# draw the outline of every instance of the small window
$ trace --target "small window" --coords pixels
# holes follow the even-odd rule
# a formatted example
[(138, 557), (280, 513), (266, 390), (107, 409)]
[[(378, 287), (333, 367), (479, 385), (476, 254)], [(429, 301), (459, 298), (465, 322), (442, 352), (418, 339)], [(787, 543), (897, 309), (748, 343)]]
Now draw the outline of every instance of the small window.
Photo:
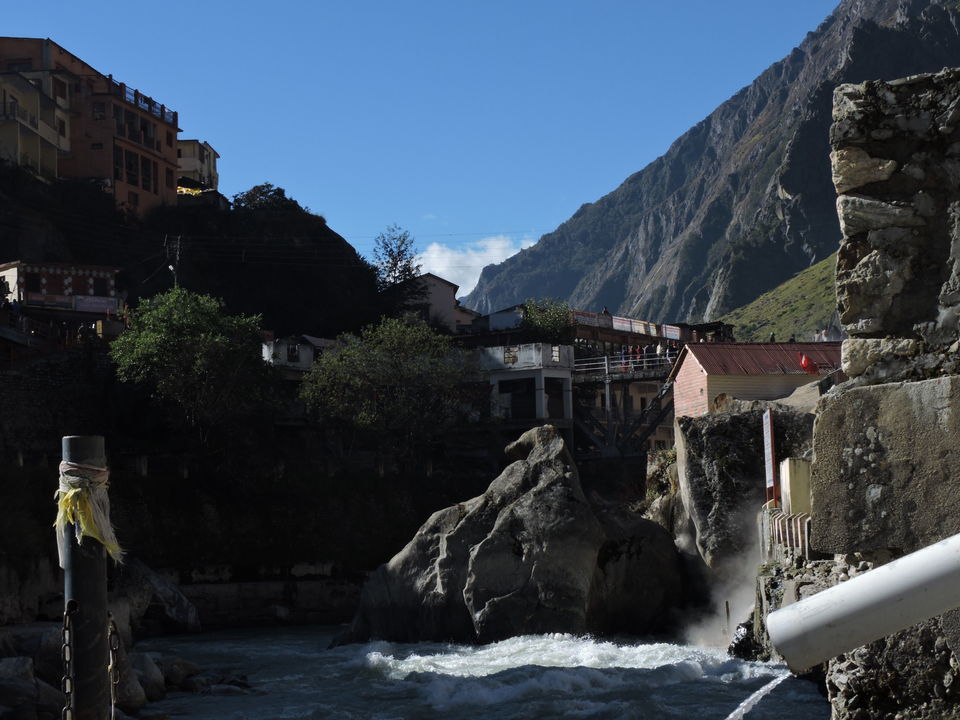
[(174, 182), (174, 174), (172, 169), (166, 167), (165, 172), (165, 183), (166, 187), (172, 189), (175, 187)]
[(138, 154), (129, 150), (125, 150), (125, 157), (126, 182), (135, 186), (139, 185), (139, 158)]
[(141, 157), (141, 182), (143, 189), (148, 191), (152, 190), (151, 181), (153, 175), (151, 167), (152, 161), (146, 157)]
[(178, 148), (177, 151), (177, 157), (180, 158), (182, 157), (182, 152), (180, 148)]
[(60, 137), (66, 137), (66, 125), (65, 120), (58, 118), (57, 121), (57, 125), (58, 133)]
[(123, 150), (118, 147), (114, 147), (113, 153), (114, 157), (114, 180), (122, 180), (123, 176), (123, 169), (124, 165)]
[(54, 94), (55, 98), (62, 98), (66, 99), (67, 95), (67, 87), (66, 83), (62, 80), (58, 78), (54, 78), (53, 82), (53, 86)]
[(139, 194), (135, 192), (131, 191), (128, 195), (128, 203), (130, 206), (135, 208), (139, 206)]
[(18, 58), (16, 59), (12, 59), (7, 62), (7, 70), (11, 72), (23, 72), (32, 70), (32, 61), (28, 58)]
[(299, 362), (300, 358), (300, 345), (295, 343), (291, 343), (287, 345), (287, 361), (291, 363), (295, 363)]
[(103, 143), (91, 143), (90, 148), (92, 150), (102, 150), (103, 148)]
[(173, 135), (171, 131), (167, 131), (166, 134), (166, 145), (170, 147), (174, 146), (173, 145)]
[(92, 116), (93, 120), (101, 120), (105, 119), (106, 115), (105, 102), (94, 102), (92, 105)]
[(503, 360), (505, 364), (514, 364), (518, 362), (518, 346), (505, 346), (503, 353)]

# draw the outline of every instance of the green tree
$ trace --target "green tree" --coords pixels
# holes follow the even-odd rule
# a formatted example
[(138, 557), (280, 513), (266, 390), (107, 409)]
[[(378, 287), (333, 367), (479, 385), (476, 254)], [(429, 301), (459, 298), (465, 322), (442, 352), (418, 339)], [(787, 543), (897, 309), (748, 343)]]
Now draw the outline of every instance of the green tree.
[(254, 186), (246, 191), (234, 195), (232, 200), (234, 209), (239, 210), (299, 211), (308, 212), (295, 200), (287, 196), (285, 190), (270, 183), (265, 183)]
[(547, 298), (540, 299), (529, 299), (524, 304), (524, 311), (521, 327), (532, 342), (546, 342), (554, 344), (564, 344), (572, 342), (574, 331), (571, 308), (567, 303)]
[(394, 224), (390, 226), (376, 237), (374, 243), (374, 265), (377, 271), (379, 287), (383, 290), (414, 279), (420, 275), (421, 268), (420, 264), (416, 262), (417, 254), (413, 239), (409, 232)]
[(110, 351), (120, 381), (148, 383), (157, 399), (172, 402), (182, 410), (188, 423), (198, 429), (203, 441), (214, 425), (247, 415), (262, 407), (269, 397), (271, 369), (262, 359), (262, 344), (258, 317), (231, 316), (224, 313), (222, 300), (175, 287), (162, 294), (141, 301), (129, 317), (129, 329), (112, 343)]
[(450, 338), (436, 332), (419, 319), (382, 318), (381, 323), (364, 328), (359, 335), (342, 335), (338, 349), (321, 356), (304, 379), (301, 394), (307, 405), (317, 410), (322, 419), (367, 435), (382, 452), (395, 453), (402, 458), (409, 458), (421, 451), (453, 424), (461, 412), (462, 385), (473, 377), (472, 355), (452, 346)]

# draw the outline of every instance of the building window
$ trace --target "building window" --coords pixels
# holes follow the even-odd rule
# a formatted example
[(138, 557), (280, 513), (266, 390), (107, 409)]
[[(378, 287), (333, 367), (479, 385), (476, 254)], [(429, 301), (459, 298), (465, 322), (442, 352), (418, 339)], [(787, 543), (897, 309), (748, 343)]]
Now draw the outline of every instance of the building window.
[(178, 148), (177, 151), (177, 157), (180, 158), (182, 157), (182, 152), (180, 148)]
[(139, 194), (136, 192), (130, 191), (128, 195), (128, 203), (130, 206), (135, 208), (139, 206)]
[(90, 148), (92, 150), (102, 150), (103, 148), (103, 143), (91, 143)]
[(151, 168), (152, 163), (150, 159), (146, 157), (141, 157), (141, 171), (142, 185), (143, 189), (148, 191), (152, 190), (151, 180), (153, 175)]
[(65, 120), (58, 118), (57, 123), (58, 133), (60, 137), (66, 137), (66, 125)]
[(94, 102), (92, 105), (92, 120), (101, 120), (105, 119), (106, 115), (105, 104), (104, 102)]
[(18, 58), (16, 59), (12, 59), (7, 62), (7, 70), (11, 72), (23, 72), (32, 70), (32, 61), (28, 58)]
[(167, 131), (166, 134), (166, 145), (170, 147), (174, 146), (173, 145), (173, 135), (171, 131)]
[(125, 137), (125, 128), (123, 120), (123, 111), (120, 106), (114, 105), (113, 108), (113, 117), (115, 125), (115, 134), (120, 137)]
[(153, 161), (152, 166), (152, 181), (154, 195), (159, 193), (159, 185), (158, 172), (159, 168), (157, 163)]
[(504, 364), (514, 364), (518, 362), (518, 346), (504, 346), (503, 357)]
[(300, 348), (299, 344), (293, 343), (289, 343), (287, 346), (287, 361), (291, 363), (295, 363), (299, 362), (300, 358)]
[(53, 83), (54, 97), (66, 99), (67, 95), (67, 87), (66, 83), (62, 80), (58, 78), (54, 78)]
[(139, 156), (134, 152), (126, 149), (125, 157), (126, 182), (132, 185), (139, 185)]
[(124, 164), (123, 155), (123, 150), (118, 147), (114, 147), (113, 153), (114, 157), (114, 179), (120, 181), (123, 177), (123, 168)]
[(172, 189), (175, 187), (174, 182), (174, 174), (172, 169), (166, 167), (165, 172), (165, 183), (166, 187)]
[(25, 275), (25, 288), (27, 292), (40, 292), (42, 287), (41, 276), (37, 273), (29, 273)]

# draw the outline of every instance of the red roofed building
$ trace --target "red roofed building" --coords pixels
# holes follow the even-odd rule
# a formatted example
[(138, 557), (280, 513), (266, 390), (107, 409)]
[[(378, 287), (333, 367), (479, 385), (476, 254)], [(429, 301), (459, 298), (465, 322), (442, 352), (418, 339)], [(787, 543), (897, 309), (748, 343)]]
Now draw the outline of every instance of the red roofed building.
[(675, 416), (697, 416), (709, 413), (712, 403), (721, 393), (740, 400), (772, 400), (786, 397), (799, 387), (838, 370), (840, 366), (840, 342), (823, 342), (819, 343), (691, 343), (684, 347), (669, 377), (674, 382), (673, 391)]

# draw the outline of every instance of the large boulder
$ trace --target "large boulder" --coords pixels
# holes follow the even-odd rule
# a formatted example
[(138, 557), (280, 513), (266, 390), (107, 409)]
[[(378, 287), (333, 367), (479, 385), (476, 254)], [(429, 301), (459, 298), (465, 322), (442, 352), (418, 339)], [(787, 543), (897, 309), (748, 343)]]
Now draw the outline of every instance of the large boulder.
[(588, 501), (580, 485), (578, 472), (559, 433), (551, 425), (530, 430), (506, 449), (510, 464), (483, 495), (434, 513), (401, 552), (371, 575), (361, 594), (361, 604), (351, 627), (337, 642), (357, 642), (375, 638), (399, 641), (434, 640), (488, 642), (519, 634), (558, 632), (581, 633), (649, 632), (665, 618), (671, 603), (681, 595), (679, 559), (668, 532), (621, 506)]
[[(676, 430), (680, 494), (695, 530), (696, 545), (705, 564), (713, 570), (748, 550), (756, 541), (755, 517), (765, 500), (765, 474), (762, 423), (763, 409), (754, 409), (740, 412), (734, 411), (694, 417), (677, 417)], [(805, 456), (811, 449), (814, 415), (773, 404), (774, 410), (774, 443), (778, 458)]]

